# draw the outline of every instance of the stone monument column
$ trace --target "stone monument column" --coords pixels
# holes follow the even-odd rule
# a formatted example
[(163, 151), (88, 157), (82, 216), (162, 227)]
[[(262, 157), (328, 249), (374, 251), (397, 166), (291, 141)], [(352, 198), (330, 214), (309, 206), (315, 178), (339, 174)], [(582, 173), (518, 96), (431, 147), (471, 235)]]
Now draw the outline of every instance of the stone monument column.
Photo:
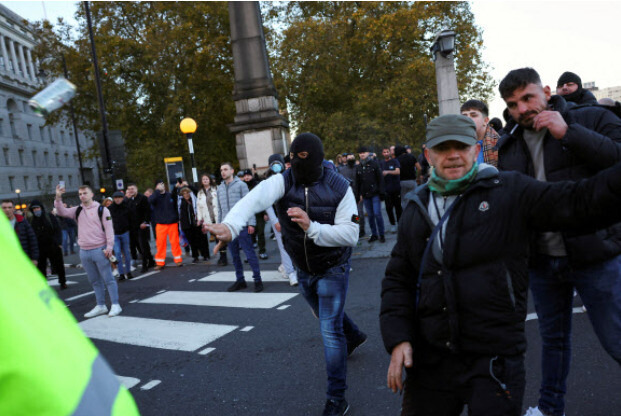
[(232, 1), (228, 3), (231, 32), (231, 39), (234, 63), (234, 86), (233, 97), (236, 107), (235, 122), (228, 127), (235, 135), (237, 155), (241, 169), (247, 169), (255, 165), (259, 169), (268, 167), (268, 157), (273, 153), (287, 154), (289, 150), (289, 123), (278, 111), (278, 97), (271, 74), (266, 49), (259, 3), (255, 1), (239, 2)]

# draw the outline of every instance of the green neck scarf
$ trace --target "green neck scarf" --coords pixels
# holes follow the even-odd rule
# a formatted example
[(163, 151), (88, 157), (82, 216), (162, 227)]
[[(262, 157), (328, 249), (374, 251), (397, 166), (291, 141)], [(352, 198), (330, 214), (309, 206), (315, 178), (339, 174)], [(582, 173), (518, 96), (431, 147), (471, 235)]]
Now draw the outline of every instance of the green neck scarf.
[(473, 181), (478, 173), (478, 162), (475, 162), (469, 172), (461, 178), (454, 180), (447, 180), (438, 176), (434, 168), (431, 169), (431, 175), (428, 184), (429, 188), (434, 192), (443, 196), (458, 195), (464, 192)]

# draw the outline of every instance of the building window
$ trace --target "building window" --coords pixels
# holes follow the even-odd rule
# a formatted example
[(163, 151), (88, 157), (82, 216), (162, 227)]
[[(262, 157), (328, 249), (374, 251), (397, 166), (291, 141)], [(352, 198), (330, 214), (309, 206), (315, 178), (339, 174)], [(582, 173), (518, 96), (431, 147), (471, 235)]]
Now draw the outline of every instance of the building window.
[(27, 124), (27, 132), (29, 140), (35, 140), (33, 139), (32, 128), (33, 126), (31, 124)]
[(5, 64), (4, 57), (0, 55), (0, 66), (3, 68), (5, 68)]
[(50, 166), (49, 153), (50, 152), (46, 151), (44, 153), (44, 165), (46, 166)]
[(42, 189), (42, 176), (37, 176), (37, 189), (40, 190)]
[(15, 177), (11, 176), (9, 176), (9, 180), (10, 190), (13, 191), (15, 190)]
[(52, 187), (53, 185), (52, 186), (53, 182), (53, 177), (54, 176), (50, 175), (48, 177), (48, 186)]
[(10, 158), (9, 149), (7, 148), (3, 148), (3, 152), (6, 166), (10, 166)]
[(4, 120), (0, 118), (0, 136), (3, 136), (4, 134), (3, 128), (3, 124)]
[(69, 164), (69, 158), (68, 153), (65, 153), (64, 156), (65, 162), (65, 166), (67, 166), (68, 168)]
[(28, 176), (24, 176), (24, 187), (27, 192), (29, 189), (29, 178)]
[(20, 166), (24, 166), (24, 151), (23, 149), (19, 149), (18, 151), (19, 159)]
[(60, 132), (60, 141), (62, 144), (66, 144), (65, 139), (65, 133), (62, 129)]
[(14, 117), (12, 113), (9, 113), (9, 117), (11, 132), (11, 134), (13, 138), (17, 138), (16, 130), (15, 128)]
[(45, 137), (44, 136), (44, 128), (43, 126), (39, 126), (40, 137), (41, 141), (44, 141)]
[(53, 132), (51, 128), (51, 127), (48, 126), (48, 136), (50, 143), (55, 143)]
[(72, 188), (73, 184), (73, 177), (72, 175), (68, 175), (68, 178), (69, 186), (71, 186)]
[(11, 72), (15, 72), (13, 63), (12, 59), (9, 59), (9, 69)]
[(59, 154), (57, 151), (55, 154), (55, 164), (56, 162), (55, 166), (58, 167), (60, 166), (60, 159)]
[(23, 102), (23, 109), (24, 113), (28, 113), (29, 111), (29, 106), (27, 101), (23, 101), (22, 104)]
[(32, 156), (33, 166), (37, 167), (37, 151), (35, 150), (32, 151)]

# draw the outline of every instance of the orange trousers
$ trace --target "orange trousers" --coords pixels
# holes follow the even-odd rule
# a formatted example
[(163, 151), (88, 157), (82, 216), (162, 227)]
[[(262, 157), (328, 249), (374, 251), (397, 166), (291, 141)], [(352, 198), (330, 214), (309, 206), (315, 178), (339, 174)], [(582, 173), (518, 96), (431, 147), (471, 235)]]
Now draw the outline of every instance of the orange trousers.
[(173, 224), (156, 224), (156, 242), (157, 252), (154, 259), (157, 265), (161, 266), (165, 265), (166, 253), (166, 246), (167, 236), (170, 242), (171, 249), (175, 263), (182, 263), (182, 252), (179, 240), (178, 223)]

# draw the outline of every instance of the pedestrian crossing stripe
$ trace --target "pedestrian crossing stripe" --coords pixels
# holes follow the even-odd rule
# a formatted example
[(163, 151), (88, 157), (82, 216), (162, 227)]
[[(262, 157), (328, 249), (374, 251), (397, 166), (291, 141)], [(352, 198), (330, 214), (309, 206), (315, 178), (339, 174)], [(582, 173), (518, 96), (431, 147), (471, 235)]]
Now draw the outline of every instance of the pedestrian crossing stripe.
[(172, 291), (168, 291), (140, 301), (140, 303), (157, 304), (166, 304), (219, 307), (253, 308), (262, 309), (269, 309), (274, 308), (298, 295), (297, 293), (254, 293), (232, 292), (214, 292)]
[[(198, 280), (200, 282), (232, 282), (236, 281), (236, 275), (234, 271), (223, 271), (208, 275)], [(283, 278), (281, 273), (277, 271), (261, 271), (261, 278), (263, 282), (282, 282), (289, 283), (288, 279)], [(248, 281), (252, 281), (252, 275), (250, 271), (249, 273), (245, 274), (245, 279)]]
[[(48, 281), (48, 285), (52, 287), (55, 287), (60, 286), (59, 281), (58, 279), (49, 279)], [(71, 281), (67, 280), (66, 283), (68, 285), (74, 285), (78, 283), (79, 282)]]
[(208, 344), (237, 329), (239, 326), (188, 322), (119, 316), (112, 318), (105, 315), (80, 322), (80, 327), (89, 338), (138, 346), (192, 352), (202, 349)]

